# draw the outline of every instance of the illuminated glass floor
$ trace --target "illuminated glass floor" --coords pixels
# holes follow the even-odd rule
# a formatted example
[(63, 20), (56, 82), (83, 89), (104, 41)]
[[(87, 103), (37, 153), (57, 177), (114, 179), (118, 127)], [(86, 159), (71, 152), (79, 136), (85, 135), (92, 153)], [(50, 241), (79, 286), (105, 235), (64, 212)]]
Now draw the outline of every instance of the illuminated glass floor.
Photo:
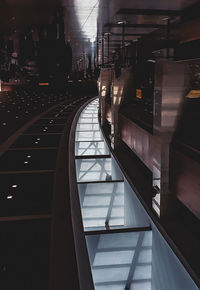
[(139, 290), (151, 290), (152, 250), (152, 231), (145, 231), (143, 232), (121, 233), (114, 234), (88, 235), (87, 234), (86, 239), (89, 252), (89, 256), (95, 288), (97, 290), (122, 290), (126, 289)]
[(99, 131), (100, 129), (99, 124), (77, 124), (77, 127), (76, 132), (93, 131)]
[[(124, 289), (147, 290), (151, 290), (151, 232), (144, 232), (104, 234), (105, 231), (135, 227), (149, 227), (149, 223), (142, 211), (138, 212), (139, 206), (137, 202), (135, 207), (130, 208), (130, 204), (135, 202), (133, 199), (131, 190), (124, 182), (122, 174), (118, 166), (111, 156), (107, 157), (110, 152), (103, 138), (98, 122), (98, 113), (97, 106), (98, 102), (94, 101), (84, 109), (78, 121), (76, 131), (75, 140), (76, 172), (83, 225), (85, 233), (87, 233), (86, 239), (92, 273), (94, 284), (96, 290), (120, 290)], [(101, 231), (101, 234), (95, 235), (88, 235), (96, 231)]]
[(84, 231), (90, 263), (95, 290), (175, 290), (179, 289), (184, 290), (196, 290), (198, 289), (187, 272), (154, 224), (145, 210), (134, 191), (124, 176), (109, 150), (101, 132), (98, 122), (98, 99), (88, 105), (82, 112), (78, 121), (76, 129), (75, 142), (76, 174), (81, 212)]
[[(100, 127), (98, 123), (92, 124), (93, 119), (98, 120), (98, 101), (94, 101), (81, 112), (77, 125), (75, 139), (76, 171), (81, 209), (84, 229), (86, 232), (91, 231), (113, 229), (130, 228), (135, 227), (139, 228), (144, 227), (149, 227), (149, 223), (147, 218), (137, 201), (133, 200), (134, 196), (132, 189), (125, 184), (122, 173), (118, 165), (112, 157), (101, 132)], [(91, 122), (87, 124), (85, 122), (86, 119)], [(134, 204), (135, 206), (132, 205), (130, 209), (130, 204)], [(93, 118), (89, 118), (91, 114)]]
[(77, 158), (76, 163), (77, 181), (80, 182), (101, 181), (121, 180), (123, 179), (122, 175), (119, 170), (116, 170), (119, 168), (115, 168), (115, 164), (113, 164), (112, 159), (113, 158), (93, 158), (87, 159), (89, 158), (85, 159), (78, 159)]
[(83, 184), (79, 184), (79, 196), (80, 198), (83, 223), (85, 230), (97, 229), (98, 227), (104, 229), (106, 224), (109, 224), (110, 227), (115, 226), (124, 226), (124, 188), (123, 182), (117, 182), (113, 183), (99, 183)]
[(109, 151), (105, 142), (106, 141), (97, 141), (93, 142), (83, 141), (77, 141), (75, 144), (75, 154), (76, 156), (89, 155), (108, 155), (109, 153)]
[(86, 231), (92, 231), (110, 229), (123, 229), (136, 228), (140, 229), (145, 227), (148, 228), (150, 224), (141, 206), (137, 201), (133, 194), (132, 190), (127, 185), (124, 181), (115, 181), (111, 182), (102, 182), (98, 183), (94, 182), (88, 183), (79, 183), (78, 187), (80, 203), (84, 229)]
[(103, 141), (103, 138), (101, 132), (97, 130), (96, 131), (92, 130), (94, 131), (80, 131), (76, 132), (76, 136), (75, 141)]

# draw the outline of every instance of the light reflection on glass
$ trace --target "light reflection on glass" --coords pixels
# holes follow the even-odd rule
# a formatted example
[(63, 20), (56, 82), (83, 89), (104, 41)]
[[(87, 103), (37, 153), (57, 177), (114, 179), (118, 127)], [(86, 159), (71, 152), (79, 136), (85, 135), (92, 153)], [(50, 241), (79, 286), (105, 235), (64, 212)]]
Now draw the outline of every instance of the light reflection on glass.
[(79, 24), (84, 35), (86, 37), (92, 42), (94, 42), (97, 34), (97, 21), (99, 9), (99, 0), (74, 0), (75, 9)]

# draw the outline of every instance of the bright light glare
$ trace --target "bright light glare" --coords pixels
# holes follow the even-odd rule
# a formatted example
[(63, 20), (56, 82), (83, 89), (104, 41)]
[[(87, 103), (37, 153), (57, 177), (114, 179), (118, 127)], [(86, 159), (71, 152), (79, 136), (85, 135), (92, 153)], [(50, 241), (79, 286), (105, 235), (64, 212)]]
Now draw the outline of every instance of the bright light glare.
[(75, 9), (77, 17), (78, 17), (78, 21), (80, 25), (81, 30), (86, 38), (90, 39), (91, 42), (94, 42), (97, 34), (97, 21), (99, 10), (99, 0), (74, 0)]

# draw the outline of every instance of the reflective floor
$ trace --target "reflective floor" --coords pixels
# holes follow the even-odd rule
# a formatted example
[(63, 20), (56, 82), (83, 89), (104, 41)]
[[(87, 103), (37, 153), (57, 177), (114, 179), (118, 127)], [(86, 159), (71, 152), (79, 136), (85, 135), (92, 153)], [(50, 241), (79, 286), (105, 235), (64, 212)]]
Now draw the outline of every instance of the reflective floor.
[(79, 193), (81, 205), (82, 213), (83, 223), (85, 230), (93, 228), (101, 227), (103, 229), (105, 228), (105, 224), (109, 224), (110, 227), (115, 226), (124, 226), (124, 187), (123, 182), (117, 182), (113, 183), (97, 183), (83, 184), (79, 184)]
[(118, 180), (122, 180), (122, 174), (121, 174), (115, 170), (113, 163), (111, 158), (92, 158), (88, 159), (78, 159), (76, 160), (77, 180), (78, 182), (95, 181), (103, 181)]
[(100, 290), (105, 290), (110, 289), (115, 290), (133, 289), (142, 290), (140, 289), (151, 290), (152, 245), (152, 231), (147, 232), (121, 233), (116, 234), (98, 235), (87, 236), (86, 239), (88, 247), (90, 261), (92, 269), (92, 272), (95, 283), (95, 289)]
[(98, 122), (98, 99), (90, 103), (82, 112), (78, 121), (76, 129), (75, 140), (76, 173), (81, 211), (84, 230), (95, 290), (179, 290), (197, 290), (197, 287), (154, 224), (138, 199), (134, 191), (122, 173), (117, 163), (114, 159), (107, 146), (100, 129)]
[[(90, 105), (85, 108), (82, 113), (77, 124), (75, 139), (76, 171), (84, 231), (87, 233), (86, 239), (95, 287), (95, 289), (103, 290), (112, 289), (135, 289), (151, 289), (151, 256), (152, 252), (151, 247), (152, 242), (151, 231), (145, 231), (122, 233), (104, 234), (105, 231), (135, 227), (139, 229), (141, 227), (148, 228), (150, 224), (146, 218), (144, 212), (138, 212), (138, 206), (135, 212), (133, 206), (129, 211), (129, 203), (131, 199), (131, 192), (124, 182), (123, 176), (117, 164), (111, 155), (99, 127), (98, 120), (98, 101), (93, 101)], [(89, 235), (95, 231), (102, 231), (100, 235)]]
[(108, 155), (109, 153), (109, 151), (105, 143), (105, 141), (97, 141), (93, 142), (83, 141), (77, 141), (75, 145), (75, 154), (76, 156), (89, 155)]

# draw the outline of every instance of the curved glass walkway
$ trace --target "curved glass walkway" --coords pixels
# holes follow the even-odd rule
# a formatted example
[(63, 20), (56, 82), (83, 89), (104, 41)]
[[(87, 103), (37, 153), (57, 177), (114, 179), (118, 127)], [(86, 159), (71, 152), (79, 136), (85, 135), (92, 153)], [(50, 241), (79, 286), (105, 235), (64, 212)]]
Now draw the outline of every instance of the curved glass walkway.
[(199, 289), (193, 281), (185, 269), (148, 215), (111, 154), (107, 146), (100, 129), (98, 121), (98, 98), (89, 104), (82, 112), (77, 124), (75, 141), (76, 171), (80, 204), (85, 235), (90, 262), (95, 289), (100, 290), (162, 290), (194, 290)]

